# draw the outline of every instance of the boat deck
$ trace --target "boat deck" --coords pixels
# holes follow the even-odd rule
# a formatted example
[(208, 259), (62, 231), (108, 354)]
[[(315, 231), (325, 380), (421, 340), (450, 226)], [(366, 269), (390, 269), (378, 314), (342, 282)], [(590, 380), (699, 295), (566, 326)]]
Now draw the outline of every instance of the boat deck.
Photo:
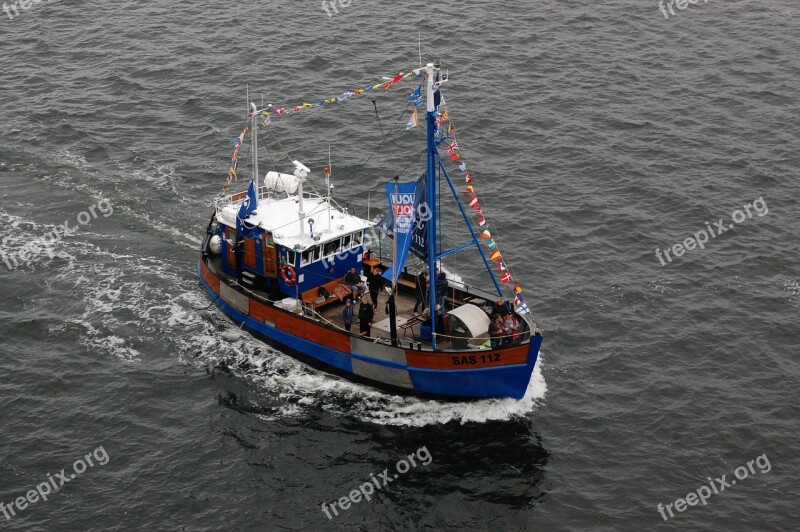
[[(430, 340), (421, 338), (421, 327), (427, 316), (423, 319), (424, 310), (420, 307), (417, 313), (413, 311), (416, 299), (413, 287), (412, 275), (404, 274), (396, 298), (398, 337), (402, 344), (412, 348), (412, 343), (416, 343), (423, 349), (431, 346)], [(315, 309), (308, 305), (303, 305), (303, 314), (307, 317), (325, 324), (343, 332), (342, 309), (345, 303), (335, 296), (331, 296), (325, 305)], [(390, 340), (390, 324), (386, 306), (388, 295), (385, 290), (379, 294), (369, 338)], [(482, 307), (491, 304), (488, 298), (462, 292), (450, 290), (445, 300), (445, 308), (453, 308), (469, 302)], [(268, 292), (257, 287), (241, 285), (245, 290), (255, 297), (262, 300), (277, 303)], [(437, 348), (445, 350), (453, 348), (445, 335), (441, 335), (442, 331), (437, 334)], [(229, 280), (235, 282), (233, 278), (222, 272), (220, 257), (211, 257), (210, 261), (216, 271)], [(354, 309), (354, 321), (349, 334), (359, 336), (358, 311), (358, 301)], [(480, 349), (481, 344), (488, 340), (488, 336), (472, 339), (466, 349)], [(454, 301), (453, 297), (459, 297), (459, 301)]]
[[(420, 305), (416, 314), (413, 309), (417, 298), (412, 294), (400, 291), (396, 298), (398, 337), (402, 339), (420, 341), (419, 335), (421, 322), (420, 318), (424, 311)], [(384, 291), (378, 295), (378, 305), (374, 315), (371, 333), (371, 337), (390, 337), (389, 317), (387, 309), (388, 294)], [(317, 310), (321, 316), (340, 327), (342, 326), (342, 309), (345, 302), (338, 302)], [(356, 320), (351, 331), (358, 335), (357, 315), (359, 302), (356, 302), (354, 309)]]

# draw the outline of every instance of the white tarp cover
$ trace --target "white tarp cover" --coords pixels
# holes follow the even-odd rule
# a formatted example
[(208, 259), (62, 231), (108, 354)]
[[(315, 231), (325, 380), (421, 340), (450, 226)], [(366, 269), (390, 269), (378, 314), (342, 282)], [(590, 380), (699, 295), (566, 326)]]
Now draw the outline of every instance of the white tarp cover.
[(490, 320), (487, 314), (480, 308), (473, 304), (467, 303), (448, 312), (448, 316), (454, 316), (466, 326), (468, 330), (469, 336), (474, 337), (485, 335), (489, 328)]

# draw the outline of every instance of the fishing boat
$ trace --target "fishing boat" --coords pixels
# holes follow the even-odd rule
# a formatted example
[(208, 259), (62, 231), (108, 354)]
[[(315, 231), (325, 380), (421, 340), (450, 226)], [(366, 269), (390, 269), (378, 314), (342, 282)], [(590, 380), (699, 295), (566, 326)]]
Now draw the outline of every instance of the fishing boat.
[[(202, 285), (218, 308), (237, 325), (282, 352), (320, 370), (392, 393), (451, 400), (491, 398), (522, 398), (528, 389), (543, 338), (524, 299), (522, 287), (489, 230), (488, 215), (477, 192), (478, 179), (463, 159), (441, 89), (449, 77), (438, 63), (429, 63), (331, 98), (285, 108), (250, 104), (243, 132), (232, 140), (234, 151), (222, 196), (217, 199), (203, 242), (197, 272)], [(384, 184), (388, 202), (384, 219), (363, 219), (334, 200), (330, 165), (315, 173), (298, 160), (259, 174), (259, 129), (293, 114), (340, 104), (377, 90), (391, 95), (402, 82), (417, 85), (407, 97), (412, 111), (406, 129), (425, 128), (420, 175), (406, 182), (393, 175)], [(469, 252), (488, 275), (487, 288), (473, 286), (444, 268), (444, 261)], [(439, 221), (445, 201), (462, 219), (467, 242), (447, 247)], [(248, 144), (251, 178), (246, 190), (229, 194), (228, 187), (238, 179), (239, 151)], [(460, 171), (465, 185), (457, 185), (450, 175)], [(353, 308), (353, 328), (344, 322)], [(368, 293), (379, 297), (377, 306)]]

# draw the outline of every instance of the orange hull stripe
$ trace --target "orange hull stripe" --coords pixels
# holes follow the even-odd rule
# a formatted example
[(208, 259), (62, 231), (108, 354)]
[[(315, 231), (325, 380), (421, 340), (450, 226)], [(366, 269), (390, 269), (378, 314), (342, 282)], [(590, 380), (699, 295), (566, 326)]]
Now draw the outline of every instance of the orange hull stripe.
[(220, 280), (215, 276), (211, 272), (206, 265), (205, 261), (201, 260), (200, 264), (201, 268), (201, 275), (203, 279), (206, 283), (212, 290), (215, 294), (219, 294), (220, 290)]
[(527, 363), (528, 344), (501, 349), (444, 353), (429, 353), (412, 350), (406, 350), (406, 354), (409, 368), (416, 368), (446, 370), (476, 369), (477, 368), (498, 367), (515, 364), (523, 364)]
[(346, 354), (350, 354), (351, 345), (349, 335), (342, 334), (312, 323), (306, 321), (299, 318), (281, 313), (277, 322), (278, 329), (293, 335), (341, 352)]

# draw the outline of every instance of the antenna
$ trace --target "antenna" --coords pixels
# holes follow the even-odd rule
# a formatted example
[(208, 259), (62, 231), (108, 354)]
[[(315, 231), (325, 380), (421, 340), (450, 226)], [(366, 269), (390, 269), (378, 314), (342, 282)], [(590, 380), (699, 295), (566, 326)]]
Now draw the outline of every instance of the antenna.
[(329, 142), (329, 154), (328, 152), (329, 158), (329, 166), (328, 164), (329, 171), (329, 175), (332, 170), (331, 153), (331, 145)]
[(332, 167), (331, 156), (331, 146), (329, 142), (329, 165), (324, 169), (324, 173), (326, 177), (327, 199), (327, 209), (328, 229), (331, 230), (331, 195), (333, 187), (330, 180)]
[(418, 42), (419, 60), (419, 64), (420, 68), (422, 66), (421, 51), (421, 32), (422, 31), (418, 32)]

